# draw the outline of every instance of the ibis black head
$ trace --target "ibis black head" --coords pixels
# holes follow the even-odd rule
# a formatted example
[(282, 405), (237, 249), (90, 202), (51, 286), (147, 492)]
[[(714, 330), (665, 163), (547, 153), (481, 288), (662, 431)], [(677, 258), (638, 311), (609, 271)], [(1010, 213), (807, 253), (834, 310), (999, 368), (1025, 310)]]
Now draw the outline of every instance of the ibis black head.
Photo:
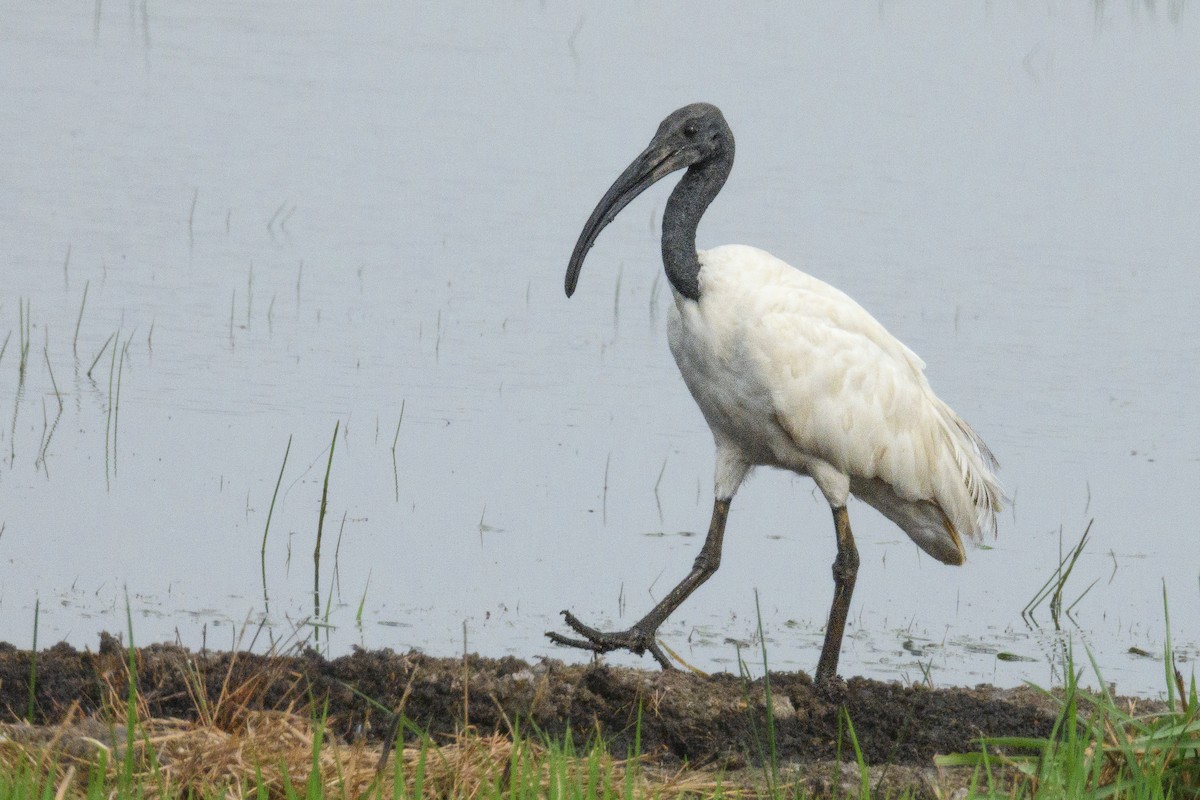
[(571, 296), (575, 289), (584, 258), (601, 231), (635, 198), (660, 179), (675, 171), (720, 160), (723, 167), (709, 186), (699, 187), (703, 202), (687, 204), (697, 207), (691, 225), (694, 242), (695, 222), (723, 183), (731, 163), (734, 144), (732, 133), (721, 112), (716, 106), (705, 103), (695, 103), (676, 110), (663, 120), (648, 147), (633, 161), (610, 187), (592, 213), (580, 234), (570, 260), (565, 280), (566, 295)]

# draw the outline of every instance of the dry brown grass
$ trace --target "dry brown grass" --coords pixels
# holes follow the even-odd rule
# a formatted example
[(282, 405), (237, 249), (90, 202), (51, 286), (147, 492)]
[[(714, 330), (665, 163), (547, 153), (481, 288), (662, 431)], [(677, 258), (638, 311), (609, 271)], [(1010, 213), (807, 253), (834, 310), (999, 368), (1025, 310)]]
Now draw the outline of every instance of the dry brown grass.
[(514, 781), (543, 795), (554, 781), (596, 787), (586, 795), (603, 797), (605, 785), (619, 795), (629, 786), (637, 797), (713, 794), (720, 786), (709, 773), (663, 771), (639, 759), (619, 760), (598, 749), (575, 756), (525, 738), (502, 733), (482, 734), (470, 728), (442, 742), (421, 738), (386, 756), (382, 743), (343, 741), (324, 728), (314, 708), (257, 709), (255, 685), (230, 687), (227, 681), (216, 699), (209, 700), (194, 681), (197, 720), (145, 718), (142, 698), (134, 698), (140, 718), (133, 720), (133, 755), (127, 761), (127, 701), (121, 699), (115, 679), (110, 679), (106, 719), (83, 716), (73, 707), (58, 725), (0, 724), (0, 768), (7, 773), (32, 774), (55, 785), (55, 800), (87, 796), (88, 785), (102, 769), (106, 796), (114, 797), (123, 781), (138, 787), (146, 800), (187, 796), (241, 798), (248, 795), (281, 798), (311, 796), (314, 788), (325, 798), (395, 797), (474, 798), (510, 796)]

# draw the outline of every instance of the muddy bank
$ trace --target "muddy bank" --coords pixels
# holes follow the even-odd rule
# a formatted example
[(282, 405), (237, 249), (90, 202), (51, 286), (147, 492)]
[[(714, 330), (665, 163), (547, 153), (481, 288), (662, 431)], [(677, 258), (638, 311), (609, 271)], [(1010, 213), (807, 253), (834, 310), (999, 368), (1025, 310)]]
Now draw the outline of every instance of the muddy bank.
[[(273, 709), (327, 702), (332, 728), (345, 738), (384, 736), (391, 717), (375, 705), (400, 710), (418, 726), (437, 736), (462, 728), (464, 718), (481, 731), (505, 730), (514, 722), (557, 735), (569, 727), (577, 736), (599, 732), (618, 753), (633, 745), (640, 708), (642, 747), (667, 759), (734, 767), (758, 761), (764, 745), (767, 716), (763, 681), (747, 685), (728, 673), (710, 676), (598, 666), (568, 665), (554, 659), (531, 664), (514, 658), (439, 659), (413, 652), (361, 651), (330, 660), (312, 651), (286, 656), (190, 651), (170, 645), (153, 645), (137, 652), (137, 683), (144, 713), (157, 717), (195, 718), (200, 705), (219, 711), (222, 703)], [(930, 689), (852, 678), (837, 698), (820, 697), (804, 673), (771, 674), (776, 747), (780, 759), (791, 762), (825, 761), (839, 753), (839, 708), (846, 707), (868, 763), (928, 766), (935, 754), (971, 749), (979, 736), (1041, 736), (1050, 733), (1054, 711), (1032, 691), (985, 688)], [(34, 722), (55, 723), (75, 704), (87, 715), (122, 704), (127, 685), (127, 653), (113, 637), (103, 636), (96, 652), (60, 644), (37, 653)], [(0, 720), (24, 719), (29, 705), (31, 654), (0, 642)]]

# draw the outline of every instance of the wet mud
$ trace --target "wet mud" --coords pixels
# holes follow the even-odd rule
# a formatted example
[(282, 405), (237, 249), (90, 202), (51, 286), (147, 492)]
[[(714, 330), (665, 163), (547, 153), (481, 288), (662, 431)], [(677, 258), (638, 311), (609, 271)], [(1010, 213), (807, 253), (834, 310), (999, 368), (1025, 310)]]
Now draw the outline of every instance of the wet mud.
[[(770, 674), (771, 715), (767, 713), (767, 684), (727, 674), (703, 675), (590, 665), (570, 665), (551, 659), (531, 663), (514, 658), (435, 658), (416, 652), (362, 651), (330, 660), (311, 650), (288, 655), (190, 651), (173, 645), (154, 645), (135, 651), (136, 681), (141, 714), (194, 720), (202, 713), (219, 719), (223, 708), (303, 709), (327, 708), (330, 730), (347, 739), (386, 737), (397, 710), (417, 728), (439, 738), (470, 725), (480, 732), (538, 731), (554, 736), (570, 730), (577, 741), (600, 735), (615, 754), (629, 752), (637, 743), (658, 762), (732, 771), (761, 764), (769, 752), (768, 724), (773, 726), (776, 757), (781, 764), (796, 766), (854, 761), (845, 720), (849, 719), (866, 762), (912, 778), (911, 769), (931, 770), (934, 755), (975, 750), (980, 737), (1049, 735), (1055, 716), (1054, 702), (1031, 690), (986, 687), (937, 689), (852, 678), (832, 693), (819, 693), (806, 673)], [(30, 706), (30, 679), (34, 675), (33, 722), (54, 725), (70, 714), (101, 717), (124, 704), (129, 688), (128, 652), (115, 637), (103, 635), (96, 651), (60, 644), (37, 653), (35, 670), (31, 653), (0, 642), (0, 723), (26, 719)]]

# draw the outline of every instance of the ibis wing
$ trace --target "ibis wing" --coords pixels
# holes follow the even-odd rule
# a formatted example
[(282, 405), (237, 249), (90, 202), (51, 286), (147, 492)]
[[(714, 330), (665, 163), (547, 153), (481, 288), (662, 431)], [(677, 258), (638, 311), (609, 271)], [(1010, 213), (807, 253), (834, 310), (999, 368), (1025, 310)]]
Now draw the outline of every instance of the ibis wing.
[[(777, 418), (800, 451), (820, 458), (852, 478), (877, 479), (889, 485), (898, 496), (908, 500), (932, 500), (936, 498), (937, 467), (944, 448), (944, 433), (930, 402), (927, 384), (920, 370), (861, 331), (838, 325), (826, 316), (793, 314), (785, 311), (765, 311), (752, 326), (758, 330), (747, 339), (760, 344), (751, 351), (769, 389)], [(823, 298), (800, 297), (810, 307), (825, 305)]]
[[(951, 535), (977, 536), (985, 529), (994, 530), (994, 514), (1004, 493), (993, 475), (994, 459), (974, 431), (934, 394), (923, 373), (924, 363), (851, 298), (835, 288), (753, 248), (737, 247), (708, 251), (703, 275), (715, 291), (739, 311), (742, 344), (774, 406), (776, 418), (801, 453), (821, 459), (850, 477), (852, 485), (891, 491), (896, 502), (934, 504), (952, 528)], [(736, 261), (738, 274), (729, 268)]]

